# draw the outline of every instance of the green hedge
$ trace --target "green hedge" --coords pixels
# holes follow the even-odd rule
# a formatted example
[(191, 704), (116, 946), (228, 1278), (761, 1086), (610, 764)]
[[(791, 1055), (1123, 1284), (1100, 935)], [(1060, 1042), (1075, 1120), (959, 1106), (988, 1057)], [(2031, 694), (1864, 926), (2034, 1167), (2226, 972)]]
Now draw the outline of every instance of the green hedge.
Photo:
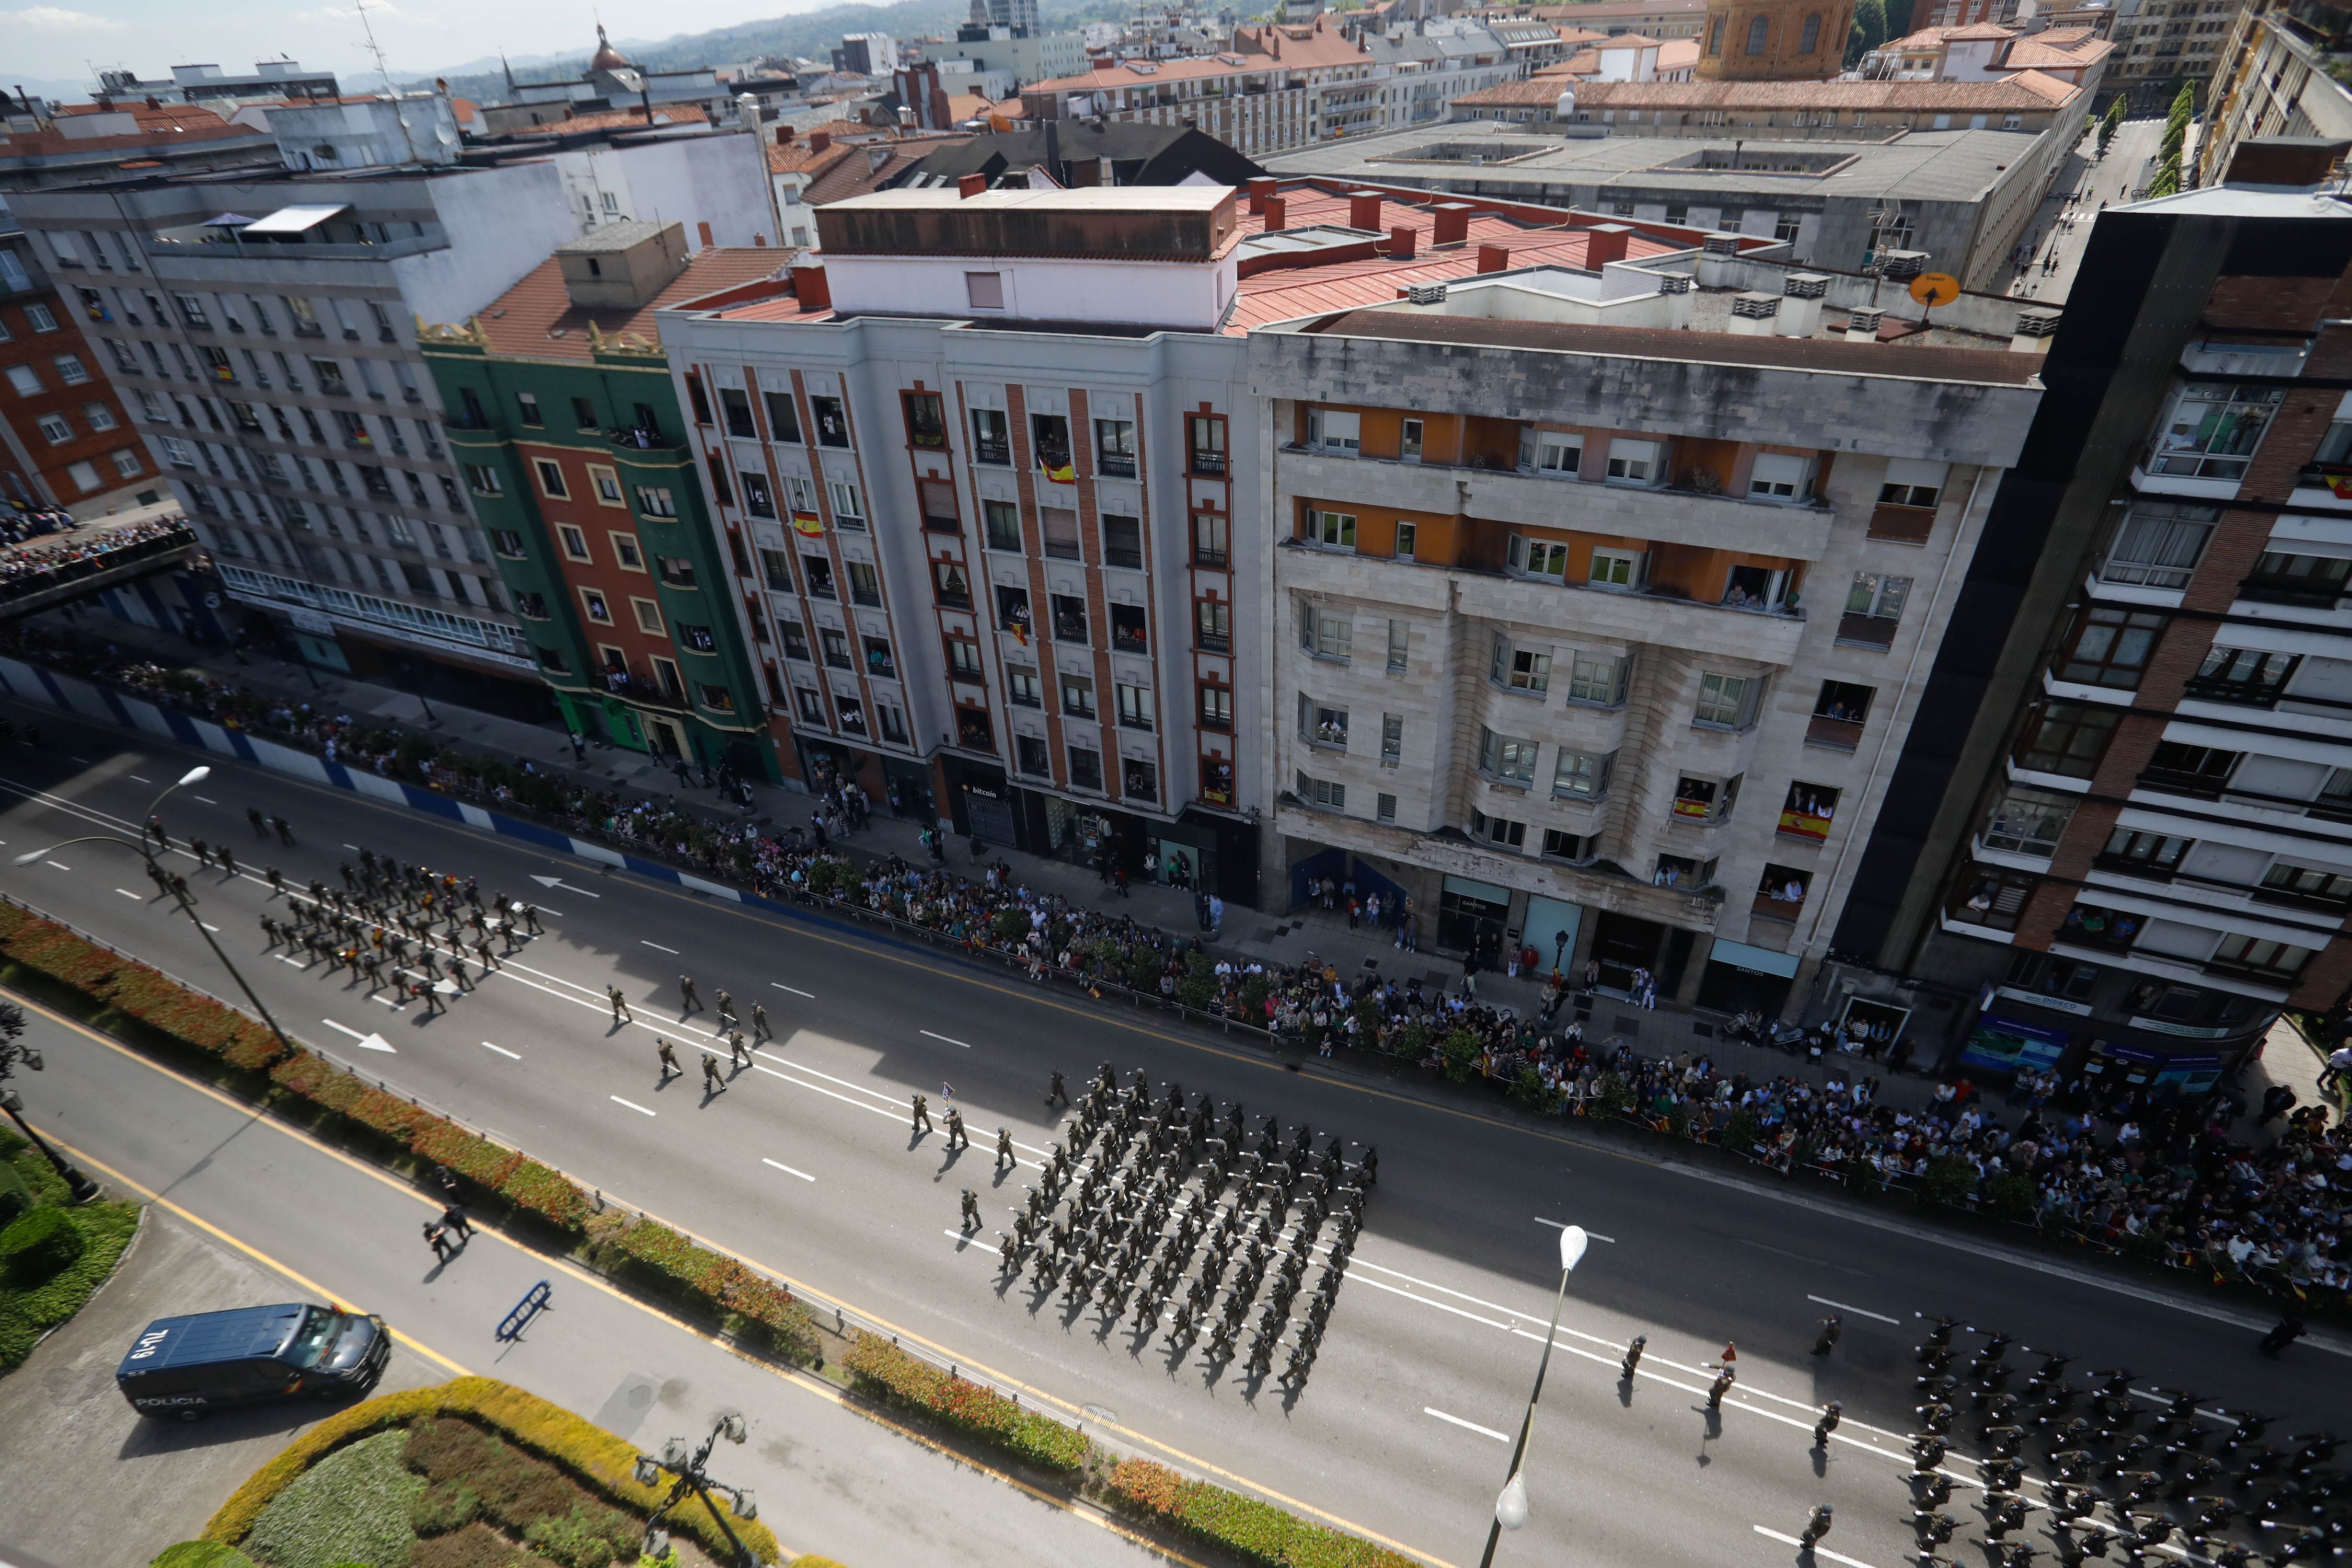
[(0, 1280), (0, 1373), (19, 1366), (46, 1332), (68, 1320), (108, 1279), (137, 1232), (142, 1211), (135, 1204), (93, 1203), (74, 1210), (36, 1209), (33, 1214), (63, 1214), (84, 1243), (80, 1254), (63, 1268), (39, 1283), (20, 1286)]
[(0, 1231), (0, 1279), (21, 1286), (34, 1286), (50, 1279), (83, 1255), (87, 1241), (64, 1209), (46, 1206), (29, 1209)]
[(150, 1568), (255, 1568), (251, 1559), (235, 1547), (210, 1541), (198, 1540), (180, 1542), (166, 1548), (151, 1562)]
[(1202, 1481), (1190, 1480), (1165, 1466), (1141, 1459), (1127, 1459), (1113, 1467), (1101, 1489), (1108, 1501), (1125, 1511), (1148, 1517), (1213, 1543), (1248, 1562), (1272, 1568), (1416, 1568), (1415, 1560), (1371, 1542), (1302, 1520), (1279, 1508)]
[(860, 1334), (843, 1363), (862, 1390), (893, 1404), (918, 1410), (952, 1427), (996, 1446), (1017, 1458), (1058, 1471), (1074, 1472), (1084, 1467), (1092, 1447), (1088, 1439), (1074, 1428), (908, 1353), (877, 1334)]

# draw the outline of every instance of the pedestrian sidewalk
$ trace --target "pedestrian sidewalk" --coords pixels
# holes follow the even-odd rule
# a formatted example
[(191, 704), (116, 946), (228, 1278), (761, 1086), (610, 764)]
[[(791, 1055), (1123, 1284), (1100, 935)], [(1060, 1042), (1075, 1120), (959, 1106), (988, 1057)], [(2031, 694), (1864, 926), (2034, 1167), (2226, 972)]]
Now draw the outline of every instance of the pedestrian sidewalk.
[[(744, 1415), (750, 1441), (718, 1447), (712, 1474), (757, 1494), (761, 1515), (790, 1553), (814, 1552), (858, 1568), (909, 1563), (1082, 1568), (1161, 1559), (1092, 1509), (1074, 1509), (970, 1460), (953, 1457), (851, 1403), (823, 1380), (750, 1359), (572, 1265), (479, 1226), (446, 1264), (434, 1260), (419, 1233), (441, 1208), (419, 1189), (163, 1070), (144, 1058), (37, 1014), (26, 1035), (50, 1063), (41, 1085), (41, 1125), (116, 1196), (147, 1201), (175, 1257), (197, 1250), (225, 1255), (202, 1270), (132, 1275), (98, 1339), (61, 1332), (0, 1386), (0, 1432), (52, 1431), (59, 1441), (93, 1424), (73, 1445), (84, 1465), (35, 1471), (57, 1485), (0, 1489), (58, 1494), (69, 1508), (0, 1497), (0, 1537), (58, 1563), (100, 1563), (85, 1552), (89, 1498), (126, 1494), (152, 1454), (250, 1436), (234, 1415), (184, 1430), (140, 1421), (110, 1386), (129, 1321), (259, 1300), (326, 1299), (383, 1316), (399, 1338), (386, 1391), (474, 1373), (501, 1379), (559, 1404), (649, 1451), (672, 1436), (700, 1439), (721, 1413)], [(202, 1488), (173, 1487), (173, 1538), (193, 1533), (236, 1479), (325, 1412), (309, 1405), (268, 1411), (269, 1443), (247, 1444), (234, 1479), (209, 1472)], [(551, 1304), (510, 1343), (494, 1337), (500, 1321), (541, 1280), (551, 1285)], [(113, 1543), (102, 1559), (110, 1567), (147, 1562)]]

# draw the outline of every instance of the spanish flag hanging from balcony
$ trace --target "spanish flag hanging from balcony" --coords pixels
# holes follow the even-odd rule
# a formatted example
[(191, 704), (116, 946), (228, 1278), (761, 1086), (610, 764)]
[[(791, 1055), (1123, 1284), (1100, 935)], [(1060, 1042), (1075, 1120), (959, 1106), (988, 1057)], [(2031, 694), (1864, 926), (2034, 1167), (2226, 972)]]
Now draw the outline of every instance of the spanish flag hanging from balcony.
[(816, 512), (794, 509), (791, 513), (792, 525), (796, 532), (811, 537), (820, 537), (824, 531), (821, 520)]
[(1045, 470), (1049, 478), (1056, 482), (1070, 483), (1075, 482), (1075, 465), (1073, 459), (1057, 466), (1048, 463)]

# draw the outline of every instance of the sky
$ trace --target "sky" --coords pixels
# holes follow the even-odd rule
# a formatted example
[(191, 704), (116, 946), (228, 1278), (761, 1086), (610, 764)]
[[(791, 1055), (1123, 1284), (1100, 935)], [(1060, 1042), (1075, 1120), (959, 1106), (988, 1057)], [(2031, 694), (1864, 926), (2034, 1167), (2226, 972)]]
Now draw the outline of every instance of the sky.
[[(306, 67), (331, 68), (348, 85), (364, 88), (376, 83), (359, 12), (349, 0), (279, 5), (247, 0), (71, 0), (60, 5), (24, 5), (0, 0), (0, 72), (36, 91), (92, 84), (96, 69), (124, 68), (149, 79), (163, 77), (174, 64), (216, 63), (232, 71), (248, 71), (257, 60), (289, 55)], [(514, 57), (593, 52), (595, 15), (591, 6), (542, 0), (362, 0), (394, 75), (445, 70), (507, 52)], [(642, 11), (617, 6), (610, 26), (615, 41), (689, 33), (812, 8), (820, 0), (664, 0), (656, 34), (644, 25)]]

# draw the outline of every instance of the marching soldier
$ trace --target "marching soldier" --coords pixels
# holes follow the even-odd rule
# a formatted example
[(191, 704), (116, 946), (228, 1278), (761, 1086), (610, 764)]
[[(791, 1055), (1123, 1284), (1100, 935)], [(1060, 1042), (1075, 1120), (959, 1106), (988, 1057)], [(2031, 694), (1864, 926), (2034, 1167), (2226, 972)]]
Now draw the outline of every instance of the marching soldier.
[(1057, 1100), (1066, 1109), (1071, 1103), (1065, 1084), (1064, 1075), (1058, 1070), (1051, 1073), (1048, 1091), (1046, 1097), (1046, 1104), (1050, 1109)]
[(919, 1092), (911, 1095), (912, 1122), (910, 1131), (917, 1135), (931, 1131), (932, 1126), (927, 1107), (927, 1100), (924, 1095)]
[(946, 1150), (951, 1151), (969, 1146), (970, 1142), (960, 1110), (950, 1104), (946, 1111), (947, 1136)]
[(995, 1169), (1002, 1170), (1009, 1164), (1017, 1168), (1018, 1163), (1008, 1128), (1001, 1126), (997, 1135)]
[(624, 994), (617, 986), (608, 986), (608, 995), (611, 1005), (614, 1021), (616, 1025), (623, 1022), (634, 1022), (634, 1018), (627, 1006)]
[(772, 1037), (772, 1034), (763, 1005), (756, 1001), (751, 1008), (755, 1037), (763, 1039)]
[(678, 1061), (673, 1046), (665, 1037), (656, 1037), (656, 1051), (661, 1080), (665, 1082), (673, 1074), (683, 1076), (683, 1069)]
[(700, 1009), (701, 1005), (695, 983), (690, 976), (681, 974), (678, 979), (678, 986), (684, 1009), (688, 1014)]
[(978, 1229), (982, 1221), (977, 1197), (972, 1188), (967, 1187), (962, 1190), (961, 1202), (963, 1229), (968, 1232)]
[(702, 1056), (704, 1090), (706, 1097), (725, 1092), (728, 1087), (716, 1066), (716, 1058), (706, 1051)]
[(729, 1038), (731, 1068), (740, 1068), (751, 1066), (751, 1054), (743, 1034), (740, 1029), (730, 1031)]

